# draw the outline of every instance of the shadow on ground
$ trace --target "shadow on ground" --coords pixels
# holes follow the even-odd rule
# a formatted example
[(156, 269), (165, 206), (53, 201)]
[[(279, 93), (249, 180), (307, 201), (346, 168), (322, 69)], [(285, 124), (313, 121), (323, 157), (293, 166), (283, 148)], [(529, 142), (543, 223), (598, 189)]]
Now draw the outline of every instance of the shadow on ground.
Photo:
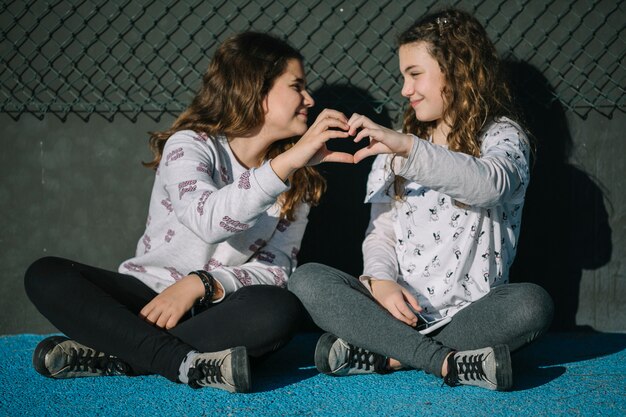
[(551, 332), (533, 344), (517, 352), (512, 355), (515, 379), (515, 390), (522, 390), (534, 388), (544, 385), (566, 373), (567, 365), (574, 363), (597, 359), (623, 351), (626, 347), (626, 333), (574, 332)]
[(315, 347), (316, 343), (321, 333), (315, 332), (304, 332), (298, 334), (287, 346), (260, 362), (257, 362), (252, 365), (252, 374), (255, 380), (254, 388), (256, 392), (264, 392), (291, 385), (313, 377), (318, 374), (313, 362)]
[[(597, 359), (623, 351), (626, 347), (626, 333), (575, 332), (550, 332), (533, 344), (512, 354), (514, 374), (514, 391), (527, 390), (543, 386), (564, 375), (572, 364)], [(261, 363), (257, 363), (253, 368), (256, 392), (265, 392), (288, 386), (316, 376), (319, 372), (314, 368), (313, 357), (316, 343), (320, 335), (320, 332), (304, 332), (298, 334), (287, 346)]]

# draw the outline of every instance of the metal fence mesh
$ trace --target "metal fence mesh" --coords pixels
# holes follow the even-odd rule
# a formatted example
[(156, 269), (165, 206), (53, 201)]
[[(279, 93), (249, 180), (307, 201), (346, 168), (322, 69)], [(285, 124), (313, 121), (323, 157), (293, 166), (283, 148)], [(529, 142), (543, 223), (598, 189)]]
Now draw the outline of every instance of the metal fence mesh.
[[(86, 120), (94, 113), (111, 120), (119, 113), (134, 121), (142, 113), (156, 120), (165, 114), (177, 114), (186, 107), (194, 93), (216, 45), (230, 34), (250, 29), (282, 35), (305, 56), (310, 90), (336, 84), (352, 86), (363, 92), (357, 100), (368, 101), (379, 111), (384, 109), (397, 114), (404, 103), (400, 95), (400, 80), (395, 49), (395, 36), (416, 18), (440, 6), (437, 1), (363, 0), (225, 0), (105, 0), (5, 1), (0, 5), (0, 55), (2, 66), (0, 77), (1, 111), (16, 119), (26, 112), (41, 118), (50, 113), (62, 119), (74, 113)], [(583, 118), (594, 110), (610, 118), (617, 111), (625, 111), (626, 52), (626, 7), (621, 0), (485, 0), (481, 1), (452, 1), (447, 4), (474, 13), (484, 25), (502, 55), (536, 68), (551, 88), (547, 97), (528, 97), (543, 106), (556, 101)], [(339, 93), (335, 100), (355, 100)]]

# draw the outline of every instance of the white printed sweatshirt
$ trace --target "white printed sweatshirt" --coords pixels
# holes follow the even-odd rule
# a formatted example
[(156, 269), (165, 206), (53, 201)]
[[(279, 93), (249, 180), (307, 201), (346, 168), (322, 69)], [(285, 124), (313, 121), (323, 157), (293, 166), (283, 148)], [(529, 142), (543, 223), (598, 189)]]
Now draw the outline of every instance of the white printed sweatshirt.
[(516, 252), (526, 187), (529, 180), (529, 142), (523, 130), (511, 120), (504, 118), (488, 125), (480, 135), (481, 154), (478, 158), (452, 151), (416, 137), (411, 151), (407, 158), (395, 158), (395, 172), (405, 179), (405, 194), (400, 202), (394, 199), (393, 183), (394, 175), (390, 169), (390, 155), (379, 155), (373, 164), (368, 180), (366, 202), (372, 203), (370, 222), (363, 245), (364, 271), (361, 280), (366, 281), (367, 277), (395, 281), (410, 291), (424, 309), (424, 314), (431, 319), (452, 316), (458, 311), (487, 294), (490, 288), (507, 282), (509, 269)]
[(243, 286), (257, 284), (284, 285), (296, 266), (296, 258), (307, 222), (309, 206), (303, 203), (298, 207), (295, 221), (280, 220), (280, 207), (276, 202), (279, 195), (289, 188), (274, 172), (268, 161), (258, 168), (246, 169), (235, 158), (225, 136), (209, 137), (205, 134), (187, 130), (177, 132), (169, 138), (165, 145), (162, 158), (156, 173), (145, 232), (138, 242), (135, 256), (120, 265), (119, 272), (134, 276), (159, 293), (190, 272), (199, 269), (208, 270), (222, 285), (227, 295)]

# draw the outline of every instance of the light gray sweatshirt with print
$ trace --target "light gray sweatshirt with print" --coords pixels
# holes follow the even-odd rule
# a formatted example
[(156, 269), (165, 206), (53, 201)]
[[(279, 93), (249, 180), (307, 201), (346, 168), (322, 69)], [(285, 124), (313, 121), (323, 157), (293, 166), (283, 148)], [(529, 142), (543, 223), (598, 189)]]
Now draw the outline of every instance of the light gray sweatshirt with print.
[(395, 173), (406, 179), (404, 195), (400, 200), (394, 199), (393, 186), (394, 175), (390, 167), (390, 156), (381, 154), (375, 161), (369, 177), (366, 201), (372, 203), (370, 222), (363, 245), (364, 263), (363, 277), (396, 281), (412, 293), (424, 309), (424, 314), (431, 319), (452, 316), (458, 311), (487, 294), (490, 288), (507, 282), (509, 270), (516, 252), (525, 193), (529, 178), (529, 144), (526, 135), (516, 123), (505, 118), (489, 124), (480, 135), (481, 155), (477, 157), (449, 150), (416, 137), (408, 158), (396, 158)]
[(273, 171), (268, 161), (258, 168), (246, 169), (235, 158), (225, 137), (221, 136), (213, 137), (187, 130), (175, 133), (166, 143), (154, 182), (145, 232), (138, 242), (135, 256), (120, 265), (119, 272), (134, 276), (159, 293), (193, 270), (206, 269), (222, 284), (226, 295), (243, 286), (256, 284), (284, 285), (296, 266), (296, 257), (306, 225), (309, 206), (302, 203), (297, 210), (295, 222), (280, 219), (280, 209), (276, 198), (289, 188)]

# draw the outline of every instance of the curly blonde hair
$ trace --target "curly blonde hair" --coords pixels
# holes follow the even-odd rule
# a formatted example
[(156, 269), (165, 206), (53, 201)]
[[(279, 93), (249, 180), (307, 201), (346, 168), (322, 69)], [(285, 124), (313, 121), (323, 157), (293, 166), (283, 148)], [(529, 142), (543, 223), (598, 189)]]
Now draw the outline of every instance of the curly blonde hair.
[[(278, 77), (284, 73), (290, 60), (303, 60), (301, 54), (285, 42), (269, 34), (253, 32), (245, 32), (230, 37), (219, 46), (204, 75), (202, 85), (188, 108), (177, 118), (169, 129), (159, 132), (151, 132), (149, 144), (154, 156), (153, 161), (143, 164), (156, 170), (161, 160), (165, 143), (176, 132), (182, 130), (191, 130), (205, 133), (210, 136), (222, 134), (228, 137), (243, 136), (264, 123), (265, 117), (263, 101)], [(306, 202), (314, 206), (318, 203), (326, 186), (324, 178), (312, 167), (305, 167), (295, 171), (289, 179), (291, 183), (290, 189), (281, 195), (278, 200), (281, 206), (281, 216), (291, 221), (295, 219), (295, 211), (300, 203)], [(298, 138), (290, 138), (273, 143), (264, 156), (264, 160), (271, 159), (294, 145)]]
[[(423, 42), (431, 56), (437, 61), (444, 77), (444, 88), (442, 92), (444, 104), (443, 120), (450, 124), (450, 129), (447, 139), (448, 149), (477, 157), (480, 156), (480, 145), (479, 132), (493, 119), (504, 116), (518, 119), (511, 93), (504, 76), (496, 49), (483, 27), (476, 18), (466, 12), (454, 9), (446, 9), (426, 16), (420, 19), (398, 36), (398, 46)], [(426, 122), (418, 120), (413, 109), (409, 106), (404, 113), (402, 131), (426, 139), (432, 132), (435, 126), (435, 121)], [(397, 196), (402, 194), (404, 179), (396, 176), (394, 187)]]

